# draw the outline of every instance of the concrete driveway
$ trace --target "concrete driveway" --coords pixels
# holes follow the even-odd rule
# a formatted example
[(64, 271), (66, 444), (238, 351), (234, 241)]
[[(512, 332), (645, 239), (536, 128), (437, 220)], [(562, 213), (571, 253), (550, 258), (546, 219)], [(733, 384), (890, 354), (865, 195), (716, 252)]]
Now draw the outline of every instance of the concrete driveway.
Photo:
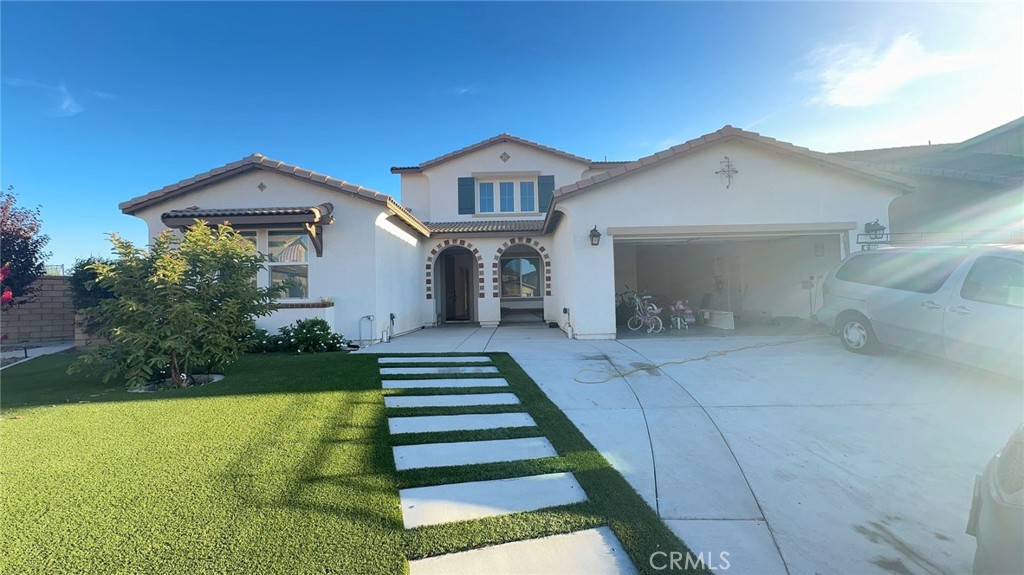
[(426, 330), (371, 347), (366, 352), (508, 351), (695, 553), (702, 553), (719, 572), (756, 573), (873, 573), (950, 574), (970, 572), (974, 540), (964, 533), (975, 476), (1024, 418), (1024, 391), (1021, 384), (926, 358), (891, 353), (875, 358), (846, 353), (834, 338), (807, 336), (689, 336), (609, 341), (570, 341), (558, 330), (528, 325), (496, 328), (442, 328)]

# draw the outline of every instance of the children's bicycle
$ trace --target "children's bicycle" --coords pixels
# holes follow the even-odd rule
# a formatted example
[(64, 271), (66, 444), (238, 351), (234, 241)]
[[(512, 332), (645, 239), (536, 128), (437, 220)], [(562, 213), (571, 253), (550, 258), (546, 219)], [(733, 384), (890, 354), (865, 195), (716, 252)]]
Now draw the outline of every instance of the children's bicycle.
[(662, 320), (659, 315), (663, 310), (651, 301), (651, 296), (636, 294), (638, 293), (634, 292), (630, 295), (634, 309), (634, 315), (629, 318), (627, 322), (627, 326), (631, 331), (636, 331), (644, 327), (647, 327), (647, 333), (659, 333), (665, 329)]

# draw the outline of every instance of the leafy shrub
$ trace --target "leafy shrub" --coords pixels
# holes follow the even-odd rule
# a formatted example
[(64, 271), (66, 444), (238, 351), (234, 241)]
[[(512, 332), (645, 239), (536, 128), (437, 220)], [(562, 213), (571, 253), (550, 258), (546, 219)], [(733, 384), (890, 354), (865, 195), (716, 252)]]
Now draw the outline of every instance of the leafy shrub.
[(111, 289), (97, 283), (97, 272), (93, 267), (96, 263), (107, 265), (113, 264), (112, 260), (103, 258), (89, 257), (90, 258), (76, 260), (67, 279), (72, 293), (72, 301), (76, 311), (96, 306), (103, 300), (116, 297)]
[(278, 334), (271, 334), (267, 331), (262, 329), (256, 329), (245, 339), (245, 345), (248, 351), (257, 353), (276, 352), (314, 353), (344, 350), (349, 343), (342, 335), (332, 332), (329, 325), (325, 320), (317, 318), (297, 320), (294, 324), (280, 328)]
[[(77, 260), (71, 270), (68, 280), (71, 291), (73, 307), (81, 314), (85, 309), (94, 307), (104, 300), (116, 297), (110, 289), (101, 285), (97, 281), (97, 273), (93, 267), (96, 263), (110, 265), (114, 262), (108, 259), (91, 257)], [(91, 320), (83, 316), (79, 324), (87, 334), (97, 334), (102, 327), (95, 319)]]
[(118, 258), (111, 262), (97, 261), (85, 267), (96, 274), (96, 284), (117, 296), (85, 310), (86, 321), (98, 326), (99, 333), (111, 343), (81, 357), (68, 371), (96, 370), (102, 373), (105, 381), (122, 376), (129, 386), (138, 386), (169, 375), (174, 383), (185, 388), (191, 381), (190, 375), (221, 368), (237, 359), (243, 351), (242, 339), (253, 330), (255, 317), (269, 315), (276, 307), (273, 298), (279, 288), (258, 288), (252, 279), (264, 260), (250, 242), (225, 224), (212, 228), (198, 220), (179, 237), (168, 231), (157, 237), (149, 249), (138, 248), (115, 234), (110, 237)]

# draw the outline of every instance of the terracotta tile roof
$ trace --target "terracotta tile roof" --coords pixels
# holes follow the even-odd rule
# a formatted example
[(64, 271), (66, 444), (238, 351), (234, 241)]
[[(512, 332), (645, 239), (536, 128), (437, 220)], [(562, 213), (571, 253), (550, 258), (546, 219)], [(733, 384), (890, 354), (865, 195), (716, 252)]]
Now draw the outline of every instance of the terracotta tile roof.
[[(1017, 157), (995, 154), (970, 154), (966, 155), (922, 159), (917, 162), (902, 163), (862, 162), (858, 165), (896, 174), (912, 176), (919, 175), (942, 178), (988, 183), (1001, 186), (1017, 186), (1024, 185), (1024, 161)], [(927, 166), (927, 162), (937, 162), (936, 166)]]
[(287, 224), (307, 223), (319, 225), (329, 225), (335, 220), (331, 215), (334, 208), (333, 204), (327, 202), (311, 207), (232, 208), (205, 209), (196, 207), (168, 211), (161, 215), (161, 221), (169, 228), (191, 225), (195, 220), (204, 220), (211, 223), (229, 222), (232, 226), (256, 226), (289, 223)]
[(426, 224), (432, 234), (494, 233), (517, 232), (538, 232), (543, 229), (544, 220), (481, 220), (479, 221), (447, 222), (430, 222)]
[(764, 136), (756, 132), (751, 132), (727, 125), (717, 131), (707, 134), (629, 163), (615, 166), (608, 170), (583, 180), (555, 189), (545, 222), (545, 232), (552, 232), (559, 219), (552, 216), (555, 212), (553, 206), (562, 199), (591, 190), (597, 186), (660, 163), (666, 160), (688, 154), (719, 140), (741, 139), (768, 146), (780, 152), (796, 155), (819, 164), (878, 182), (903, 191), (913, 191), (915, 185), (910, 181), (871, 167), (838, 159), (822, 153)]
[(141, 209), (180, 195), (186, 194), (196, 189), (253, 169), (267, 170), (310, 182), (346, 194), (383, 205), (395, 212), (397, 216), (410, 226), (424, 235), (429, 235), (429, 230), (406, 209), (395, 201), (391, 196), (354, 184), (290, 164), (268, 158), (257, 152), (242, 159), (194, 176), (119, 204), (120, 211), (130, 215)]
[(559, 156), (570, 160), (588, 165), (592, 163), (589, 159), (547, 146), (506, 133), (502, 133), (496, 136), (435, 158), (422, 163), (417, 166), (397, 167), (391, 167), (391, 173), (418, 173), (425, 169), (457, 158), (495, 144), (510, 142), (533, 148), (543, 152)]
[(235, 208), (213, 209), (189, 208), (178, 210), (172, 210), (163, 214), (163, 218), (172, 217), (213, 218), (239, 216), (280, 216), (313, 214), (313, 208), (309, 207), (304, 208), (286, 207), (272, 207), (270, 208)]
[[(985, 142), (995, 137), (1015, 132), (1018, 142), (1024, 140), (1024, 116), (960, 143), (842, 152), (830, 154), (843, 160), (858, 162), (862, 165), (895, 174), (941, 178), (988, 183), (998, 186), (1019, 186), (1024, 184), (1024, 158), (1011, 147), (1008, 151), (997, 153), (985, 147)], [(1018, 143), (1015, 150), (1021, 150)]]

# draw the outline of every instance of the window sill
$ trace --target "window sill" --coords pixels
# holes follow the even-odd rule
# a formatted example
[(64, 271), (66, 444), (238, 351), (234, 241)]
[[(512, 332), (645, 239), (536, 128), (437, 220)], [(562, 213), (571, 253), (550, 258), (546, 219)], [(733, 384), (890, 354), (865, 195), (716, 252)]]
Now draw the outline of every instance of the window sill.
[(497, 219), (510, 218), (521, 218), (536, 217), (545, 215), (539, 212), (478, 212), (471, 215), (475, 218), (493, 218)]

